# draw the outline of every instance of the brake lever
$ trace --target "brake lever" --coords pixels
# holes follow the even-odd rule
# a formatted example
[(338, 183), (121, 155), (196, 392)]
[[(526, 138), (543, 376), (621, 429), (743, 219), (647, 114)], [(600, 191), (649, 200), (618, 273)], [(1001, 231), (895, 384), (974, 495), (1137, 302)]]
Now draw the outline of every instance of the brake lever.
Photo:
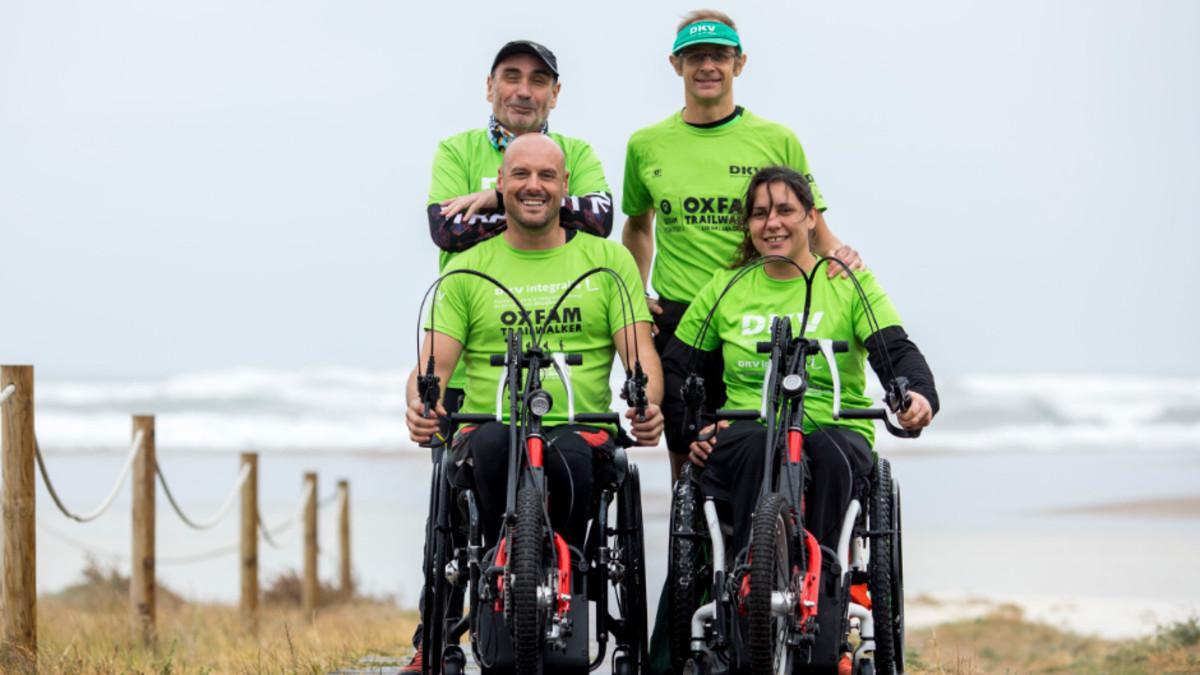
[[(907, 411), (913, 402), (909, 390), (909, 380), (903, 376), (897, 376), (886, 386), (885, 399), (888, 410), (894, 415)], [(903, 438), (918, 438), (921, 433), (921, 429), (909, 430), (894, 424), (889, 417), (885, 417), (884, 422), (887, 429), (892, 435)]]
[[(441, 392), (440, 379), (434, 372), (434, 358), (430, 355), (425, 374), (419, 375), (417, 379), (419, 396), (423, 406), (422, 417), (429, 418), (432, 413), (436, 414), (437, 405)], [(439, 431), (426, 443), (420, 444), (420, 447), (435, 448), (444, 444), (445, 440)]]
[(648, 379), (642, 368), (640, 361), (636, 361), (632, 372), (628, 374), (621, 396), (629, 406), (634, 407), (637, 421), (644, 421), (646, 408), (648, 404), (646, 393), (646, 384)]
[(685, 437), (697, 431), (700, 425), (702, 407), (706, 399), (706, 394), (704, 378), (693, 372), (688, 375), (680, 389), (681, 399), (685, 402), (684, 421)]

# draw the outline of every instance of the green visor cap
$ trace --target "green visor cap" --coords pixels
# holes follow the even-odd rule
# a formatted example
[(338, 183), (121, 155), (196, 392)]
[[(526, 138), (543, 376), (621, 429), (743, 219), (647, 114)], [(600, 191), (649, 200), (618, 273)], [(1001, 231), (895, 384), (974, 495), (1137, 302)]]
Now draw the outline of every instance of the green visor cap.
[(701, 21), (690, 24), (679, 31), (673, 46), (672, 53), (677, 54), (686, 47), (698, 44), (713, 44), (730, 46), (741, 49), (741, 44), (738, 34), (734, 29), (723, 23), (715, 21)]

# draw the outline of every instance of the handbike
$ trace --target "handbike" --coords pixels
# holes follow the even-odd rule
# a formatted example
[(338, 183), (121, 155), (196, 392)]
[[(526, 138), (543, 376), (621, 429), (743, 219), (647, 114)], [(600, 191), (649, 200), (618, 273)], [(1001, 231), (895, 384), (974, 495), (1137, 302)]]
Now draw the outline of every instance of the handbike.
[[(644, 549), (638, 468), (630, 464), (619, 437), (611, 455), (597, 460), (592, 516), (584, 551), (572, 546), (550, 526), (543, 460), (547, 449), (541, 421), (556, 403), (542, 386), (542, 370), (552, 368), (566, 387), (567, 424), (620, 425), (618, 413), (575, 413), (570, 381), (570, 367), (583, 363), (581, 354), (553, 353), (540, 346), (540, 334), (511, 329), (506, 332), (506, 353), (491, 355), (491, 365), (505, 369), (497, 388), (496, 413), (451, 413), (452, 424), (473, 425), (502, 421), (507, 407), (509, 444), (505, 511), (498, 541), (484, 542), (473, 487), (455, 468), (453, 454), (447, 450), (434, 468), (425, 569), (426, 581), (422, 617), (424, 625), (424, 673), (461, 673), (467, 660), (460, 645), (462, 634), (469, 632), (474, 658), (485, 673), (584, 673), (597, 668), (605, 661), (609, 636), (613, 636), (613, 673), (638, 673), (647, 661)], [(621, 396), (640, 412), (646, 410), (645, 377), (636, 359)], [(418, 379), (421, 395), (430, 409), (437, 403), (438, 383), (431, 364)], [(589, 600), (595, 603), (597, 656), (589, 658)], [(469, 603), (465, 617), (454, 601), (465, 590)], [(617, 600), (615, 617), (608, 604), (610, 584)], [(609, 510), (616, 503), (615, 526), (609, 519)]]
[[(833, 378), (833, 418), (884, 419), (890, 432), (901, 437), (917, 436), (892, 424), (883, 409), (841, 409), (840, 384), (834, 354), (848, 350), (847, 342), (793, 337), (790, 319), (775, 318), (771, 326), (770, 340), (757, 344), (758, 353), (770, 354), (760, 410), (718, 410), (712, 416), (702, 417), (703, 380), (693, 373), (688, 377), (682, 393), (689, 406), (689, 430), (724, 420), (764, 420), (766, 428), (764, 472), (745, 550), (728, 552), (716, 502), (702, 498), (696, 467), (686, 464), (673, 490), (668, 571), (668, 619), (673, 672), (750, 672), (754, 673), (835, 672), (851, 623), (856, 624), (859, 641), (853, 660), (856, 672), (903, 672), (903, 608), (898, 487), (892, 479), (888, 462), (877, 457), (870, 487), (856, 494), (845, 514), (837, 552), (821, 546), (804, 525), (804, 397), (809, 388), (808, 359), (820, 354), (828, 361)], [(908, 407), (907, 380), (892, 376), (887, 385), (887, 406), (894, 413)], [(866, 582), (869, 593), (850, 593), (851, 586)], [(807, 307), (800, 325), (807, 325)]]

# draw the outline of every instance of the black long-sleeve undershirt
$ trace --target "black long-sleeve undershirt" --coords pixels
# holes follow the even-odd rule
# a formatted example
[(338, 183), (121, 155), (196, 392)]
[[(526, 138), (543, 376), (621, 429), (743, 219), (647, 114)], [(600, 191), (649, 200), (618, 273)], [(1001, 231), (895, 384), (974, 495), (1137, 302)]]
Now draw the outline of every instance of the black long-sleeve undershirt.
[(939, 411), (940, 405), (933, 375), (925, 358), (918, 348), (909, 338), (905, 330), (900, 326), (889, 326), (881, 329), (866, 340), (865, 345), (868, 351), (868, 361), (881, 382), (886, 383), (893, 375), (905, 377), (909, 380), (910, 390), (919, 393), (928, 400), (934, 414)]
[[(465, 222), (462, 212), (449, 219), (445, 218), (438, 202), (427, 206), (428, 221), (432, 240), (440, 249), (450, 252), (461, 252), (504, 231), (507, 226), (507, 220), (502, 207), (494, 209), (482, 209)], [(606, 192), (596, 192), (583, 195), (566, 197), (563, 201), (559, 216), (561, 225), (565, 228), (579, 230), (604, 238), (611, 234), (614, 219), (611, 194)]]

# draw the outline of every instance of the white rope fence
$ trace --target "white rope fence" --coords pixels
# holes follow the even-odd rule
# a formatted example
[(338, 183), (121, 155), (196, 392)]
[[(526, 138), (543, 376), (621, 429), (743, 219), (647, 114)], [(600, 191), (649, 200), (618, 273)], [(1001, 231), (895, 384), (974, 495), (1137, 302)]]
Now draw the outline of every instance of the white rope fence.
[[(41, 530), (96, 560), (115, 561), (125, 563), (129, 561), (129, 554), (125, 552), (119, 552), (97, 548), (56, 528), (39, 518), (37, 524)], [(216, 559), (239, 551), (240, 543), (224, 545), (196, 553), (160, 556), (156, 556), (156, 563), (160, 565), (183, 565)]]
[(239, 492), (249, 477), (251, 468), (249, 464), (244, 464), (234, 485), (224, 501), (214, 514), (207, 519), (196, 521), (188, 517), (179, 506), (172, 493), (160, 465), (156, 462), (155, 469), (157, 476), (170, 505), (181, 520), (192, 529), (199, 530), (207, 530), (218, 524), (225, 516), (234, 504)]
[(316, 498), (315, 485), (310, 483), (306, 485), (296, 510), (290, 517), (274, 527), (267, 527), (262, 518), (261, 512), (258, 517), (259, 531), (264, 541), (272, 547), (278, 549), (290, 542), (291, 536), (284, 540), (278, 540), (274, 538), (281, 532), (289, 531), (294, 532), (291, 528), (299, 522), (303, 517), (308, 504), (312, 500)]
[(40, 449), (40, 445), (35, 442), (36, 459), (39, 469), (49, 493), (58, 508), (66, 517), (81, 523), (86, 523), (96, 519), (110, 507), (131, 471), (134, 461), (141, 450), (143, 445), (144, 436), (142, 431), (138, 430), (135, 434), (125, 463), (118, 478), (110, 492), (103, 502), (90, 512), (82, 515), (77, 514), (69, 510), (61, 500), (51, 481)]
[(15, 392), (16, 388), (14, 384), (9, 384), (2, 390), (0, 390), (0, 405), (7, 401), (10, 396)]

